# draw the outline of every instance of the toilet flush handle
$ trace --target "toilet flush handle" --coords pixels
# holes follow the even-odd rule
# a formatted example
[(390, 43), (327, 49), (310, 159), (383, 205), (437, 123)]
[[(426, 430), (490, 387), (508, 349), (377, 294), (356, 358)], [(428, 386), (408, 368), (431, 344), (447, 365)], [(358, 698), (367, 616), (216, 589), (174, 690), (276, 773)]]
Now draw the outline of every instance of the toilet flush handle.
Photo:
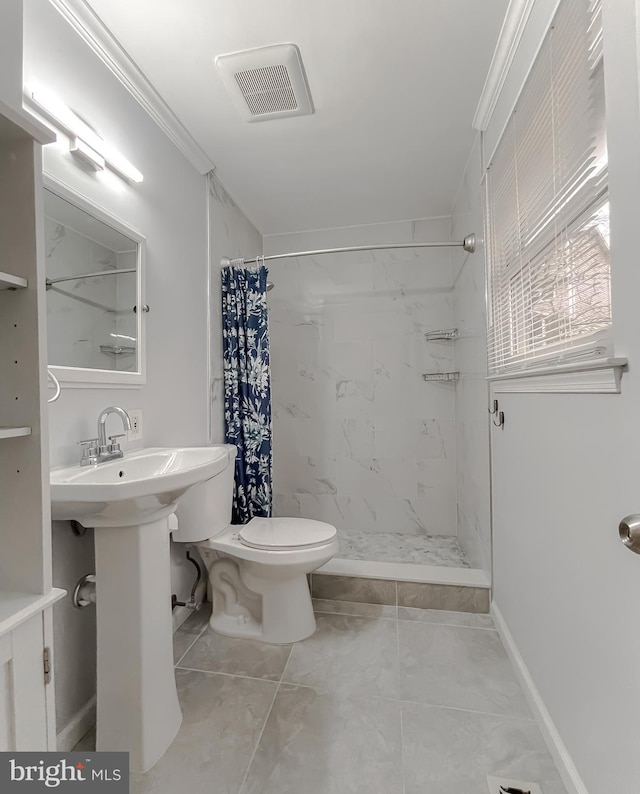
[(640, 555), (640, 514), (632, 514), (623, 518), (619, 525), (619, 533), (621, 541), (627, 548)]

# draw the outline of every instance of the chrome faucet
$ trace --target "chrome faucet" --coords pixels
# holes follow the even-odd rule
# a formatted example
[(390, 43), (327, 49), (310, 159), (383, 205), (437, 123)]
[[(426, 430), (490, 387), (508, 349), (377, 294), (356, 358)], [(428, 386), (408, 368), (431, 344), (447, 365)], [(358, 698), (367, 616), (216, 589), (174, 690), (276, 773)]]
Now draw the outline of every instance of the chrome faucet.
[(127, 432), (110, 436), (107, 444), (106, 427), (106, 421), (108, 416), (113, 413), (120, 417), (125, 431), (131, 430), (131, 421), (127, 411), (114, 405), (106, 408), (100, 413), (97, 424), (98, 434), (97, 438), (89, 439), (78, 442), (79, 445), (85, 447), (80, 464), (82, 466), (93, 465), (123, 457), (124, 454), (117, 439), (126, 435)]

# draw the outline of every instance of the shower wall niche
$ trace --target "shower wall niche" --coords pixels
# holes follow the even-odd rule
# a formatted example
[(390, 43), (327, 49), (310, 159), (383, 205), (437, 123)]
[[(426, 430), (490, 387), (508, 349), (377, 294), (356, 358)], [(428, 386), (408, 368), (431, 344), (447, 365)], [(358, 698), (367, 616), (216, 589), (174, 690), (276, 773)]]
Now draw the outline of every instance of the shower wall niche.
[[(425, 382), (423, 374), (455, 371), (453, 340), (427, 341), (426, 333), (454, 327), (451, 248), (357, 252), (269, 262), (269, 271), (276, 288), (269, 294), (274, 428), (274, 472), (275, 514), (314, 518), (335, 524), (341, 532), (341, 556), (372, 560), (427, 563), (456, 566), (465, 565), (457, 539), (455, 382)], [(449, 240), (450, 220), (445, 218), (265, 237), (265, 253), (393, 242)]]

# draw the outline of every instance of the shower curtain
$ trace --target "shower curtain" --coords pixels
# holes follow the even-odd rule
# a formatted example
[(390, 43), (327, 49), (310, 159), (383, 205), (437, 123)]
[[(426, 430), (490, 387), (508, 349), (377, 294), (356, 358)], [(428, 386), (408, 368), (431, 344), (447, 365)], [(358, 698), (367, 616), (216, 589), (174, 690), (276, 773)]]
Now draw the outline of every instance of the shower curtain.
[(222, 308), (225, 420), (225, 442), (236, 445), (238, 451), (236, 455), (232, 524), (245, 524), (254, 516), (270, 517), (272, 508), (272, 435), (268, 317), (266, 295), (267, 267), (228, 266), (222, 269)]

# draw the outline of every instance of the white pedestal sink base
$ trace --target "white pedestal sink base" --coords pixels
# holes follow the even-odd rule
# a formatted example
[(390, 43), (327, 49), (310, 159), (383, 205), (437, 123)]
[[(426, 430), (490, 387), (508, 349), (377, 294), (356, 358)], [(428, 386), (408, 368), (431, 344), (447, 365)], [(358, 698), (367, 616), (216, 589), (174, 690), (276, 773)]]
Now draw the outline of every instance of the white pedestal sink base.
[(181, 725), (182, 716), (177, 696), (173, 664), (169, 532), (167, 518), (138, 526), (118, 527), (100, 527), (95, 529), (97, 638), (97, 751), (129, 751), (131, 772), (145, 772), (159, 760), (174, 739)]

